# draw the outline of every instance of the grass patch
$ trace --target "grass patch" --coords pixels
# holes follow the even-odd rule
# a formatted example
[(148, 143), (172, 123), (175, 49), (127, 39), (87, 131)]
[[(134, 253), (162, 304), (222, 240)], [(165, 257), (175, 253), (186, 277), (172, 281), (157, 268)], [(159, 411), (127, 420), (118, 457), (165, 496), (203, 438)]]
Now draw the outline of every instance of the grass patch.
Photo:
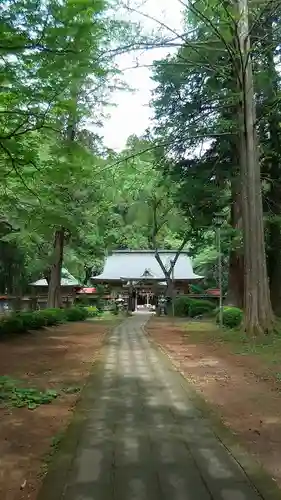
[[(237, 329), (225, 329), (221, 330), (213, 321), (198, 321), (194, 322), (190, 321), (185, 324), (185, 337), (194, 342), (195, 343), (213, 343), (227, 345), (233, 354), (245, 355), (243, 356), (252, 355), (259, 357), (268, 365), (272, 368), (272, 365), (281, 365), (281, 333), (275, 333), (271, 335), (255, 339), (247, 337), (245, 333)], [(278, 372), (274, 374), (277, 380), (281, 380), (281, 373)]]
[(77, 386), (70, 386), (68, 387), (64, 387), (62, 390), (63, 393), (68, 394), (75, 394), (81, 391), (81, 387)]
[(52, 455), (57, 451), (60, 444), (64, 436), (64, 431), (60, 431), (52, 438), (51, 447), (51, 453), (50, 451), (49, 455)]
[(34, 410), (39, 406), (45, 404), (50, 404), (51, 402), (62, 394), (74, 394), (80, 392), (81, 388), (77, 386), (66, 386), (59, 391), (51, 389), (43, 391), (36, 388), (30, 388), (24, 387), (22, 382), (14, 379), (8, 376), (0, 376), (0, 406), (21, 408), (26, 407), (30, 410)]
[(65, 435), (65, 430), (61, 431), (59, 431), (52, 439), (51, 443), (50, 448), (45, 457), (44, 456), (44, 461), (41, 465), (41, 475), (42, 477), (46, 475), (48, 471), (49, 466), (54, 456), (57, 452), (63, 439)]
[(104, 311), (103, 313), (97, 316), (92, 317), (88, 318), (88, 321), (95, 321), (93, 322), (102, 321), (115, 321), (123, 317), (125, 318), (125, 313), (124, 315), (121, 311), (118, 315), (112, 313), (112, 311)]
[(58, 392), (54, 390), (41, 391), (35, 388), (30, 388), (22, 387), (19, 381), (17, 381), (7, 376), (2, 376), (0, 379), (0, 402), (5, 406), (10, 406), (19, 408), (26, 407), (31, 410), (36, 409), (39, 405), (46, 404), (50, 404), (54, 399), (58, 397)]

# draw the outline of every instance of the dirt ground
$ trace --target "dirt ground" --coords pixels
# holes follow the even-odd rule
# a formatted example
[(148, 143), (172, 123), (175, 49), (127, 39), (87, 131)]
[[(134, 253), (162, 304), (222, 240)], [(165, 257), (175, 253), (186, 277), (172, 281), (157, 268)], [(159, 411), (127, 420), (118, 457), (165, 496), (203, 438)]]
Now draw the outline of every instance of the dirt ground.
[(148, 325), (147, 330), (156, 343), (160, 344), (173, 361), (177, 367), (202, 395), (218, 412), (222, 420), (237, 436), (242, 445), (254, 456), (277, 482), (281, 486), (281, 357), (273, 359), (268, 354), (264, 356), (258, 352), (254, 354), (237, 349), (237, 344), (234, 350), (231, 342), (225, 342), (217, 335), (210, 335), (209, 331), (212, 326), (207, 323), (183, 322), (182, 320), (174, 321), (163, 318), (153, 318)]
[[(22, 336), (9, 341), (1, 341), (0, 346), (0, 375), (7, 375), (15, 379), (23, 380), (25, 387), (60, 390), (69, 387), (82, 387), (85, 383), (94, 361), (97, 359), (102, 342), (111, 322), (104, 321), (67, 324)], [(48, 405), (42, 405), (33, 410), (25, 408), (0, 408), (0, 500), (35, 500), (42, 478), (46, 469), (46, 463), (60, 436), (68, 424), (79, 393), (60, 396)]]

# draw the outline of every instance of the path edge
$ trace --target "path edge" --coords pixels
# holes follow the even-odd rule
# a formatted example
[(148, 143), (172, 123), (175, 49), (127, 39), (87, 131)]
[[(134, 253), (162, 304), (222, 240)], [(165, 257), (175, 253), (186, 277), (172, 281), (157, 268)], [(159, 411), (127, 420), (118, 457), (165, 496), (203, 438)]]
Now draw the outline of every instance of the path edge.
[(69, 422), (62, 435), (58, 448), (50, 460), (46, 474), (39, 489), (36, 500), (62, 500), (68, 483), (68, 477), (75, 459), (75, 453), (78, 447), (84, 426), (88, 419), (88, 412), (90, 411), (93, 400), (93, 391), (99, 384), (102, 374), (103, 361), (108, 347), (108, 339), (114, 329), (118, 327), (125, 321), (124, 317), (109, 327), (105, 334), (99, 353), (99, 359), (93, 362), (93, 365), (89, 375), (82, 389)]
[(249, 452), (244, 449), (242, 444), (237, 436), (230, 428), (225, 425), (213, 406), (205, 400), (203, 396), (197, 392), (191, 380), (189, 380), (187, 375), (181, 370), (167, 350), (159, 343), (153, 339), (148, 330), (149, 322), (143, 328), (148, 340), (157, 351), (163, 360), (168, 369), (172, 369), (180, 374), (182, 387), (188, 394), (191, 398), (195, 406), (201, 413), (203, 417), (207, 418), (210, 422), (212, 431), (217, 438), (243, 471), (252, 486), (263, 500), (281, 500), (281, 491), (274, 480), (261, 464), (259, 464), (256, 460)]

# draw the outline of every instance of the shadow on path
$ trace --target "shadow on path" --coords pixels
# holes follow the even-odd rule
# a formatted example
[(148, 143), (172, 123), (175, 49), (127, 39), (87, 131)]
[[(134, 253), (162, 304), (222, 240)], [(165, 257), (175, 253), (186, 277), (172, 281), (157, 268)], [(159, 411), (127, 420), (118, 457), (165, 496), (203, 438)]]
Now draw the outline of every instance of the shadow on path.
[(111, 335), (105, 348), (104, 363), (96, 380), (92, 391), (88, 390), (87, 416), (61, 498), (68, 500), (214, 500), (257, 500), (261, 497), (250, 483), (241, 468), (213, 433), (207, 420), (193, 404), (191, 395), (182, 384), (182, 379), (172, 366), (164, 362), (162, 355), (149, 342), (143, 330), (147, 318), (143, 315), (136, 315), (117, 327)]

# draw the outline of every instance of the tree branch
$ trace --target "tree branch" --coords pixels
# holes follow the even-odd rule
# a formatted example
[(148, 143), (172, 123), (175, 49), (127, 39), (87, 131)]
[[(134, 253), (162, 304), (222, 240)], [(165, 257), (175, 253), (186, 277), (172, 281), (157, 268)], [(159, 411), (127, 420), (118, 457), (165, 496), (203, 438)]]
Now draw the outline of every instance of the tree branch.
[(9, 150), (4, 144), (0, 142), (0, 146), (4, 152), (5, 152), (9, 159), (11, 163), (12, 167), (16, 174), (21, 180), (26, 189), (40, 201), (39, 197), (38, 196), (26, 183), (16, 164), (16, 162), (14, 158)]

